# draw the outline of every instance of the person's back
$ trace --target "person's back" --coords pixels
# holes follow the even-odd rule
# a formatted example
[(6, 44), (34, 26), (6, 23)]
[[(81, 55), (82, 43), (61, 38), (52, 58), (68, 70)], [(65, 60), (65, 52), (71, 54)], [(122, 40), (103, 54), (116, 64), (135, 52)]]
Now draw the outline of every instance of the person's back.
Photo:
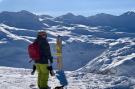
[(48, 58), (51, 63), (52, 63), (53, 60), (52, 59), (50, 48), (49, 44), (46, 38), (39, 37), (41, 36), (39, 35), (35, 41), (37, 41), (39, 45), (40, 55), (40, 60), (36, 61), (36, 63), (47, 64), (48, 64)]

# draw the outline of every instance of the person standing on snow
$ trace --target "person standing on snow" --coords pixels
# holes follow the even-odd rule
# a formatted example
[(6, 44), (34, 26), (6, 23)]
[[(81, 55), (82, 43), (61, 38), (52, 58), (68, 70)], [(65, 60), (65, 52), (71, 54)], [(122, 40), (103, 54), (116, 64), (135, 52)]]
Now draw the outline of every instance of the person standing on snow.
[(37, 42), (39, 45), (40, 59), (41, 60), (35, 61), (35, 65), (38, 73), (38, 85), (39, 89), (48, 89), (48, 82), (49, 74), (48, 65), (49, 67), (48, 62), (53, 63), (53, 57), (51, 55), (50, 46), (47, 40), (47, 36), (46, 32), (42, 31), (40, 31), (39, 33), (38, 31), (37, 39), (34, 41)]

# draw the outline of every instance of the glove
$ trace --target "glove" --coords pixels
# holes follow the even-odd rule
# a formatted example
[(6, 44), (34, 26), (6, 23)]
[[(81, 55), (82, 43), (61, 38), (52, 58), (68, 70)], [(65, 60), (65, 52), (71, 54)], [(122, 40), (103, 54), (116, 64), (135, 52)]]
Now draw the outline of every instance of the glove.
[(52, 66), (48, 66), (47, 68), (49, 71), (51, 76), (54, 76), (55, 74), (53, 70)]

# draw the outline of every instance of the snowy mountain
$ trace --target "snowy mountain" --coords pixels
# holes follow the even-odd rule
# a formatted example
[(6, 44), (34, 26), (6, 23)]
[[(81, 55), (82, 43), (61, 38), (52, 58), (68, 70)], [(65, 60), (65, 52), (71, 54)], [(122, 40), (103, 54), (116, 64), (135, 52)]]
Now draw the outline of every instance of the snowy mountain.
[(75, 15), (71, 13), (68, 13), (64, 15), (56, 17), (54, 17), (47, 15), (36, 15), (30, 12), (23, 10), (19, 12), (11, 12), (5, 11), (0, 13), (0, 23), (7, 24), (5, 25), (16, 27), (18, 28), (33, 29), (37, 30), (50, 27), (51, 26), (55, 26), (59, 25), (66, 26), (72, 26), (72, 24), (80, 24), (90, 26), (109, 26), (115, 28), (117, 28), (118, 31), (131, 32), (135, 32), (135, 24), (134, 26), (135, 20), (135, 12), (130, 11), (122, 14), (123, 15), (116, 16), (108, 14), (103, 13), (92, 16), (87, 17), (80, 15)]
[[(120, 64), (116, 66), (110, 66), (115, 64), (112, 63), (116, 63), (122, 61), (122, 65), (125, 65), (123, 61), (128, 56), (130, 57), (132, 54), (133, 58), (130, 58), (129, 63), (134, 59), (134, 45), (135, 41), (134, 36), (135, 38), (135, 33), (127, 33), (123, 32), (107, 31), (102, 28), (104, 27), (93, 27), (82, 25), (75, 25), (71, 27), (59, 26), (53, 26), (47, 29), (46, 31), (48, 34), (48, 39), (51, 45), (52, 51), (52, 53), (54, 57), (54, 61), (56, 60), (55, 51), (56, 36), (60, 34), (63, 38), (63, 49), (64, 69), (67, 70), (75, 70), (82, 67), (86, 65), (86, 68), (87, 72), (102, 72), (107, 70), (108, 68), (110, 71), (110, 68), (114, 69), (114, 67), (116, 67), (121, 66), (119, 69), (122, 68), (121, 70), (124, 69)], [(0, 52), (5, 54), (0, 56), (1, 60), (0, 64), (4, 66), (19, 67), (31, 68), (29, 67), (31, 66), (28, 62), (29, 58), (27, 54), (27, 47), (29, 43), (30, 42), (35, 39), (37, 31), (33, 30), (22, 29), (8, 26), (3, 24), (2, 23), (0, 27), (1, 35), (1, 50)], [(4, 53), (5, 49), (8, 50), (8, 53)], [(69, 62), (74, 61), (72, 64)], [(117, 69), (117, 74), (119, 72)], [(129, 67), (129, 65), (126, 66)], [(123, 73), (122, 73), (122, 74), (126, 75)], [(15, 54), (17, 53), (18, 55)], [(88, 64), (88, 69), (87, 67)], [(128, 71), (130, 70), (125, 70)]]
[(134, 62), (135, 64), (135, 39), (133, 38), (128, 37), (126, 38), (120, 38), (113, 42), (113, 41), (109, 44), (109, 48), (101, 54), (101, 55), (90, 62), (84, 67), (80, 70), (87, 72), (92, 72), (106, 74), (124, 75), (129, 76), (134, 76), (134, 74), (135, 74), (133, 70), (135, 69)]
[[(49, 28), (48, 28), (47, 32), (49, 36), (48, 37), (49, 42), (51, 43), (52, 50), (54, 57), (55, 58), (55, 45), (56, 37), (58, 34), (63, 36), (63, 48), (64, 54), (63, 54), (65, 69), (70, 70), (74, 70), (80, 68), (80, 66), (84, 66), (87, 63), (92, 59), (101, 54), (99, 53), (105, 51), (105, 47), (101, 45), (97, 44), (92, 44), (94, 43), (87, 42), (88, 38), (85, 36), (86, 32), (89, 32), (88, 29), (84, 30), (84, 33), (80, 33), (80, 30), (86, 29), (82, 27), (82, 28), (79, 29), (79, 26), (71, 27), (69, 28), (56, 26)], [(3, 53), (5, 48), (10, 52), (11, 50), (11, 53), (6, 53), (4, 57), (3, 55), (0, 56), (1, 60), (0, 60), (1, 65), (5, 66), (20, 67), (26, 67), (30, 66), (28, 62), (27, 47), (30, 41), (31, 42), (36, 36), (36, 31), (32, 30), (21, 29), (13, 27), (11, 27), (1, 24), (0, 29), (2, 37), (1, 38), (1, 42), (6, 42), (5, 44), (3, 43), (0, 45), (3, 50), (1, 50), (1, 53)], [(74, 63), (69, 65), (68, 63), (72, 62), (70, 61), (74, 61)], [(94, 38), (91, 38), (90, 34), (88, 37), (94, 40)], [(16, 56), (16, 52), (18, 53), (18, 57)], [(87, 46), (90, 49), (86, 50)], [(18, 61), (18, 63), (17, 63), (14, 61)], [(94, 53), (90, 52), (93, 51)], [(72, 51), (73, 49), (74, 51), (74, 52)], [(12, 62), (14, 62), (13, 63), (9, 63)], [(70, 67), (71, 65), (72, 67), (72, 68)], [(77, 57), (75, 56), (78, 55)], [(21, 63), (22, 65), (19, 64)], [(85, 41), (86, 39), (86, 43)], [(76, 30), (77, 29), (79, 30)], [(78, 61), (79, 60), (81, 61)], [(15, 62), (15, 65), (14, 63)]]
[(134, 26), (135, 20), (135, 12), (130, 11), (128, 12), (127, 12), (119, 16), (116, 16), (108, 14), (102, 13), (92, 16), (86, 17), (79, 15), (77, 16), (71, 13), (69, 13), (65, 15), (60, 16), (56, 18), (55, 19), (55, 20), (65, 22), (63, 23), (74, 24), (81, 24), (89, 26), (110, 26), (114, 28), (116, 28), (119, 30), (117, 31), (131, 32), (135, 32), (135, 24)]
[(46, 26), (42, 25), (44, 24), (40, 22), (38, 16), (37, 16), (34, 14), (24, 10), (23, 10), (19, 12), (11, 12), (5, 11), (0, 13), (0, 23), (1, 23), (11, 26), (20, 28), (33, 29), (41, 29)]
[[(61, 35), (63, 42), (63, 63), (66, 77), (70, 82), (66, 89), (112, 89), (110, 88), (119, 89), (135, 89), (135, 82), (134, 78), (135, 72), (133, 71), (135, 68), (135, 35), (133, 22), (134, 18), (134, 12), (127, 12), (122, 15), (118, 16), (109, 15), (104, 13), (89, 17), (79, 16), (74, 15), (71, 13), (62, 16), (56, 17), (57, 18), (47, 15), (35, 15), (29, 12), (25, 11), (18, 12), (4, 12), (0, 13), (0, 55), (0, 66), (7, 66), (5, 67), (0, 67), (0, 88), (5, 89), (19, 89), (29, 89), (28, 87), (31, 83), (35, 83), (36, 77), (30, 75), (30, 69), (19, 69), (22, 68), (31, 68), (33, 63), (28, 63), (29, 59), (28, 55), (27, 50), (28, 45), (34, 40), (39, 30), (45, 30), (48, 35), (48, 40), (51, 46), (52, 54), (54, 58), (54, 68), (56, 68), (56, 52), (55, 48), (56, 40), (57, 35)], [(53, 87), (59, 84), (58, 79), (55, 77), (51, 79), (50, 78), (49, 82)], [(28, 77), (29, 83), (25, 82)], [(19, 84), (26, 85), (26, 87), (21, 86)], [(128, 22), (132, 22), (132, 24), (128, 25)], [(9, 68), (11, 67), (18, 67), (16, 68)], [(4, 79), (8, 77), (7, 81)], [(116, 21), (115, 25), (113, 22)], [(11, 74), (8, 73), (13, 73)]]
[[(61, 21), (68, 24), (86, 24), (87, 22), (87, 18), (81, 15), (79, 15), (77, 16), (71, 13), (68, 13), (66, 14), (55, 18), (56, 21)], [(87, 23), (87, 25), (88, 25), (88, 24)]]

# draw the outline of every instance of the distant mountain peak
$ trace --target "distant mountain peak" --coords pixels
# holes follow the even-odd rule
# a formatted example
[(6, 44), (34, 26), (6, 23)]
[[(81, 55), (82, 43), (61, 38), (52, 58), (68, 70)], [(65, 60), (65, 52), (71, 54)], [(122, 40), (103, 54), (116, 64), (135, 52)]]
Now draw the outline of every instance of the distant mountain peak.
[(96, 16), (112, 16), (114, 15), (103, 13), (99, 13), (99, 14), (94, 15)]
[(68, 14), (62, 15), (56, 18), (57, 20), (60, 19), (70, 19), (76, 17), (75, 15), (71, 13), (66, 13)]
[(30, 12), (25, 10), (20, 10), (22, 11), (16, 12), (4, 11), (0, 13), (1, 14), (23, 14), (32, 15), (36, 15)]
[(89, 18), (97, 18), (95, 19), (104, 18), (112, 18), (116, 16), (113, 15), (104, 13), (100, 13), (92, 16), (89, 16)]
[(0, 14), (4, 14), (13, 13), (15, 12), (4, 11), (3, 10)]
[(135, 15), (135, 12), (133, 11), (127, 11), (129, 12), (125, 12), (124, 14), (121, 15), (124, 16), (122, 15), (126, 16), (130, 16)]
[(25, 10), (21, 10), (20, 12), (25, 13), (30, 13), (30, 12)]
[(66, 17), (64, 16), (68, 17), (66, 16), (70, 17), (72, 17), (76, 16), (72, 13), (68, 13), (62, 16)]
[(17, 13), (25, 14), (34, 15), (34, 14), (30, 12), (25, 10), (22, 10)]
[(55, 18), (49, 15), (38, 15), (39, 17), (43, 19), (48, 18)]

